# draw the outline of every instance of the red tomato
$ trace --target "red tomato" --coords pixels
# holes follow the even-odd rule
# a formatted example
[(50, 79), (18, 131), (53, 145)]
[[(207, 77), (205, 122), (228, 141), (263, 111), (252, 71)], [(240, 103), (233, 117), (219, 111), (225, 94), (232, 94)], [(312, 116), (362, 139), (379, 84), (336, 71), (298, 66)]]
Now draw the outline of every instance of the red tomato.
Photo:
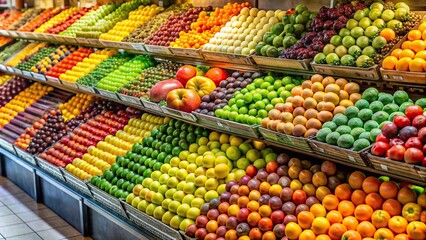
[(411, 123), (410, 119), (406, 116), (395, 116), (395, 117), (393, 121), (397, 126), (400, 129), (406, 126), (410, 126), (411, 124)]
[(419, 164), (423, 162), (424, 156), (423, 152), (419, 149), (415, 148), (409, 148), (405, 151), (404, 156), (404, 160), (406, 163), (413, 164)]
[(389, 143), (389, 139), (385, 136), (383, 134), (379, 134), (376, 138), (376, 142), (382, 142)]
[(228, 74), (223, 69), (219, 68), (211, 68), (210, 71), (209, 69), (205, 75), (205, 77), (209, 78), (209, 79), (213, 80), (213, 81), (217, 87), (218, 87), (221, 81), (226, 79), (228, 76)]
[(294, 191), (294, 192), (292, 196), (292, 201), (297, 205), (304, 204), (306, 201), (307, 197), (306, 193), (302, 190), (298, 190)]
[(422, 115), (423, 113), (423, 108), (418, 105), (412, 105), (407, 107), (405, 113), (407, 117), (411, 120), (415, 118), (413, 117), (419, 116), (417, 115)]
[(385, 142), (380, 141), (375, 143), (374, 144), (371, 149), (371, 153), (376, 156), (381, 156), (381, 157), (385, 156), (389, 148), (389, 144)]
[(415, 148), (420, 149), (424, 146), (423, 145), (419, 138), (417, 137), (411, 137), (405, 142), (404, 147), (408, 149), (409, 148)]
[(402, 145), (393, 145), (386, 153), (386, 157), (391, 159), (399, 161), (403, 161), (404, 159), (404, 155), (406, 150), (404, 146)]

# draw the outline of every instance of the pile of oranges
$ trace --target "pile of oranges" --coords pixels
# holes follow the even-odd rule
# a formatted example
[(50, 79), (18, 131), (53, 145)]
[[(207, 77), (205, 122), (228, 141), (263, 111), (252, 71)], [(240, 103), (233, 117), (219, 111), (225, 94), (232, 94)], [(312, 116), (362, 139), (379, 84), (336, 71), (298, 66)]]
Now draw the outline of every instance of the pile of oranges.
[(411, 30), (408, 34), (408, 40), (404, 41), (400, 48), (393, 50), (390, 56), (387, 57), (383, 60), (382, 65), (383, 68), (389, 70), (405, 71), (416, 72), (426, 72), (426, 21), (419, 26), (418, 30)]
[(349, 82), (342, 78), (336, 79), (330, 76), (324, 78), (318, 74), (314, 74), (311, 79), (303, 82), (301, 86), (294, 87), (291, 91), (291, 96), (287, 98), (285, 103), (279, 103), (275, 105), (275, 108), (268, 112), (268, 117), (262, 120), (261, 126), (272, 130), (299, 137), (306, 137), (315, 136), (317, 131), (322, 128), (322, 124), (332, 119), (334, 115), (340, 113), (344, 114), (347, 107), (352, 106), (361, 98), (360, 87), (357, 83)]
[(243, 7), (250, 7), (250, 3), (246, 2), (241, 4), (237, 3), (230, 3), (226, 4), (223, 8), (217, 8), (209, 14), (205, 11), (202, 11), (199, 15), (197, 21), (191, 24), (191, 30), (187, 33), (183, 31), (179, 33), (179, 38), (170, 44), (171, 47), (190, 48), (199, 49), (205, 44), (209, 42), (210, 38), (212, 38), (216, 32), (219, 32), (222, 27), (234, 16), (238, 15)]

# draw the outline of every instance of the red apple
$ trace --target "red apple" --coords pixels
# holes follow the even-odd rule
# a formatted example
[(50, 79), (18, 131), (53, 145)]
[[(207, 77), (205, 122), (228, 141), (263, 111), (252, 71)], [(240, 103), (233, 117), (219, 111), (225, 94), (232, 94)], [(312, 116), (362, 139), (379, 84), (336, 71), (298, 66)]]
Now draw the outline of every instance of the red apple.
[(404, 156), (404, 160), (406, 163), (413, 164), (419, 164), (423, 162), (424, 156), (423, 152), (419, 149), (415, 148), (409, 148), (405, 151)]
[(272, 212), (270, 217), (272, 221), (274, 224), (275, 226), (275, 224), (279, 224), (283, 223), (285, 215), (283, 211), (280, 210), (276, 210)]
[(386, 153), (386, 157), (391, 159), (399, 161), (403, 161), (404, 159), (404, 155), (406, 150), (404, 146), (400, 145), (393, 145)]
[(412, 126), (416, 127), (418, 129), (422, 129), (420, 128), (426, 127), (426, 116), (424, 115), (419, 115), (415, 117), (414, 118), (412, 122)]
[(413, 148), (422, 149), (423, 145), (419, 138), (417, 137), (411, 137), (405, 142), (404, 146), (406, 149), (411, 148)]
[(418, 137), (421, 142), (426, 143), (426, 127), (422, 127), (424, 128), (419, 129), (418, 133)]
[(240, 222), (244, 222), (246, 221), (248, 216), (250, 213), (250, 211), (246, 208), (242, 208), (238, 211), (237, 216), (237, 220)]
[(197, 69), (194, 67), (190, 65), (185, 65), (181, 67), (180, 67), (176, 73), (176, 78), (184, 87), (190, 78), (191, 79), (197, 75)]
[(424, 114), (423, 113), (423, 108), (418, 105), (411, 105), (407, 107), (405, 111), (406, 116), (411, 120), (413, 120), (416, 116)]
[(226, 79), (228, 76), (228, 74), (223, 69), (217, 68), (211, 68), (206, 72), (205, 77), (209, 78), (209, 79), (213, 80), (213, 81), (217, 87), (218, 87), (221, 81)]

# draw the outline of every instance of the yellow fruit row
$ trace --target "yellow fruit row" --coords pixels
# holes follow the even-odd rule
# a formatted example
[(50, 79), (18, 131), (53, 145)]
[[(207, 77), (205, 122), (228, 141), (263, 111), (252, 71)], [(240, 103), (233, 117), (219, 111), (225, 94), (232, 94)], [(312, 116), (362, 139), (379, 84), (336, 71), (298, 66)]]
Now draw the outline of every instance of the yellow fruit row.
[(121, 41), (125, 37), (129, 35), (133, 30), (149, 20), (157, 14), (165, 10), (163, 7), (159, 7), (154, 4), (150, 6), (141, 6), (136, 10), (129, 13), (129, 18), (118, 23), (109, 31), (100, 35), (99, 39), (115, 41)]
[(68, 101), (65, 103), (61, 104), (57, 107), (61, 110), (63, 117), (66, 121), (71, 119), (77, 116), (82, 110), (87, 108), (90, 104), (94, 102), (96, 99), (94, 96), (86, 94), (80, 93), (78, 93)]
[(20, 112), (24, 111), (27, 106), (29, 106), (39, 98), (44, 95), (48, 92), (53, 90), (53, 88), (49, 86), (44, 86), (41, 84), (36, 82), (31, 86), (26, 89), (13, 98), (13, 99), (0, 109), (0, 127), (2, 127), (8, 123)]
[(30, 56), (35, 53), (39, 51), (42, 47), (46, 47), (47, 45), (47, 43), (32, 43), (28, 45), (23, 49), (16, 55), (5, 63), (6, 66), (14, 67), (18, 65), (22, 60), (26, 59), (26, 57)]
[(117, 54), (117, 50), (109, 50), (103, 49), (105, 50), (98, 50), (91, 54), (87, 57), (81, 62), (80, 62), (70, 70), (68, 70), (64, 73), (59, 76), (59, 79), (64, 81), (75, 82), (80, 78), (86, 75), (92, 71), (103, 61), (111, 56)]
[(40, 33), (44, 32), (54, 26), (54, 25), (67, 19), (69, 15), (73, 14), (74, 12), (79, 10), (78, 8), (74, 7), (68, 9), (63, 11), (52, 18), (43, 24), (33, 32), (40, 32)]
[[(66, 167), (70, 169), (69, 172), (79, 178), (84, 180), (89, 179), (87, 176), (91, 177), (102, 174), (105, 170), (110, 168), (116, 161), (117, 156), (124, 156), (132, 147), (135, 142), (141, 142), (143, 137), (149, 136), (151, 131), (161, 125), (167, 123), (171, 119), (152, 115), (153, 114), (144, 113), (140, 119), (131, 118), (128, 123), (123, 129), (116, 132), (115, 136), (111, 135), (106, 136), (104, 141), (98, 142), (96, 146), (92, 146), (88, 148), (87, 153), (83, 155), (82, 159), (74, 160), (72, 164), (77, 170), (72, 167)], [(80, 171), (86, 172), (84, 174)]]
[(1, 75), (0, 78), (0, 85), (2, 85), (8, 81), (14, 76), (11, 75)]

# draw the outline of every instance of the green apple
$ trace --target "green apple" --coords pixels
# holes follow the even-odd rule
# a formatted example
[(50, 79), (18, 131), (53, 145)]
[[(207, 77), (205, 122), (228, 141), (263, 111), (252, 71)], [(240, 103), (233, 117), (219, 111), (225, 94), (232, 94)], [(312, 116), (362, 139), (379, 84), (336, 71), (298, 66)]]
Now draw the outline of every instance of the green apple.
[(195, 177), (196, 177), (194, 173), (190, 173), (186, 176), (185, 181), (188, 182), (194, 182), (195, 181)]
[(204, 196), (204, 198), (206, 202), (209, 202), (213, 199), (219, 197), (218, 193), (216, 192), (218, 191), (213, 190), (209, 190)]
[(260, 158), (260, 152), (256, 149), (250, 149), (246, 154), (246, 158), (251, 162), (253, 162)]
[(126, 203), (131, 204), (133, 200), (135, 197), (136, 196), (132, 193), (130, 193), (126, 198)]
[(216, 191), (217, 191), (220, 196), (223, 192), (227, 191), (226, 190), (226, 185), (227, 184), (223, 183), (218, 186)]
[(157, 205), (161, 205), (162, 201), (164, 200), (164, 196), (161, 193), (157, 192), (158, 193), (154, 193), (151, 199), (152, 203), (156, 204)]
[(154, 181), (158, 181), (159, 177), (162, 175), (161, 171), (154, 171), (151, 173), (151, 177)]
[(157, 192), (159, 187), (161, 186), (161, 183), (157, 181), (153, 181), (150, 185), (150, 187), (149, 185), (150, 190)]
[(261, 157), (261, 158), (265, 158), (269, 153), (274, 153), (273, 149), (269, 148), (265, 148), (260, 151)]
[(184, 219), (183, 217), (176, 215), (177, 216), (173, 216), (171, 219), (169, 224), (172, 228), (179, 229), (179, 227), (181, 223)]
[(190, 205), (192, 200), (195, 199), (194, 195), (190, 194), (186, 195), (182, 200), (182, 203), (185, 203)]
[(190, 205), (192, 206), (190, 207), (200, 208), (202, 204), (203, 205), (205, 203), (204, 199), (199, 197), (197, 197), (192, 200)]
[(173, 167), (168, 170), (168, 175), (172, 176), (176, 176), (176, 172), (180, 169), (176, 167)]
[(167, 180), (171, 177), (166, 173), (165, 173), (161, 175), (158, 180), (161, 184), (167, 184)]
[(145, 200), (141, 200), (137, 206), (138, 210), (143, 211), (141, 212), (146, 212), (146, 209), (149, 204), (149, 202)]
[(173, 195), (177, 190), (176, 188), (172, 188), (168, 190), (167, 190), (165, 194), (165, 197), (169, 199), (172, 199)]
[(238, 183), (241, 178), (242, 177), (246, 175), (245, 170), (239, 169), (235, 172), (235, 179)]
[(193, 194), (197, 188), (197, 187), (194, 182), (186, 182), (183, 187), (183, 191), (187, 194)]
[[(187, 161), (190, 163), (195, 163), (198, 156), (199, 155), (195, 152), (194, 152), (190, 154), (189, 154), (187, 158)], [(198, 144), (197, 146), (197, 151), (198, 149)], [(190, 147), (191, 149), (192, 144)]]
[[(220, 155), (222, 156), (216, 156), (216, 158), (214, 164), (215, 165), (217, 165), (223, 163), (227, 163), (229, 159), (224, 155)], [(223, 152), (222, 152), (223, 154), (225, 153)]]
[(145, 199), (146, 193), (150, 191), (148, 188), (144, 188), (139, 192), (139, 196), (143, 201)]
[(177, 209), (177, 214), (182, 217), (186, 217), (187, 212), (190, 208), (190, 205), (188, 204), (181, 204)]
[(173, 198), (171, 198), (177, 201), (182, 202), (183, 197), (184, 199), (185, 193), (183, 191), (179, 190), (173, 194)]
[(186, 183), (186, 181), (182, 181), (178, 183), (177, 187), (176, 187), (178, 191), (183, 191), (183, 189)]
[(164, 199), (162, 203), (161, 202), (161, 206), (165, 209), (168, 210), (168, 207), (170, 203), (171, 202), (173, 201), (170, 199)]
[(200, 214), (200, 209), (195, 207), (192, 207), (187, 211), (186, 216), (187, 218), (195, 220)]
[(196, 170), (198, 166), (196, 166), (198, 165), (194, 163), (190, 163), (186, 168), (187, 172), (190, 173), (195, 173)]
[(208, 190), (216, 190), (219, 184), (217, 179), (215, 178), (209, 178), (205, 183), (205, 188)]
[(181, 181), (185, 180), (185, 179), (188, 174), (189, 173), (185, 170), (187, 169), (179, 169), (176, 173), (177, 180), (178, 179)]
[(179, 180), (175, 177), (170, 177), (167, 182), (167, 186), (170, 188), (176, 188), (177, 184), (178, 186)]
[(272, 152), (265, 155), (267, 156), (263, 157), (265, 158), (265, 162), (268, 163), (272, 161), (276, 161), (277, 160), (277, 156), (278, 156), (276, 153)]
[(181, 203), (175, 200), (174, 200), (170, 202), (168, 206), (168, 210), (174, 213), (178, 212), (177, 211), (177, 209), (181, 204)]
[(175, 216), (176, 216), (175, 214), (169, 211), (168, 211), (164, 213), (164, 216), (163, 214), (161, 221), (162, 219), (162, 222), (168, 225), (170, 224), (171, 219)]
[(170, 161), (170, 165), (173, 167), (178, 167), (181, 160), (179, 157), (173, 157)]
[(200, 187), (194, 192), (194, 196), (198, 198), (204, 198), (204, 196), (207, 192), (207, 189), (204, 187)]
[(215, 178), (216, 176), (214, 172), (214, 168), (208, 168), (205, 175), (208, 177), (206, 178)]
[(199, 175), (201, 176), (197, 176), (194, 181), (194, 182), (197, 187), (200, 187), (204, 186), (206, 181), (207, 181), (207, 177), (204, 175)]
[(154, 181), (153, 179), (149, 178), (145, 178), (142, 183), (142, 186), (146, 188), (149, 188), (151, 183)]
[(168, 172), (168, 171), (172, 166), (170, 164), (166, 163), (162, 165), (160, 169), (160, 171), (164, 174)]
[(186, 161), (181, 161), (179, 164), (178, 168), (182, 169), (186, 169), (189, 164), (189, 162), (185, 160)]
[(196, 177), (197, 176), (205, 176), (206, 172), (206, 169), (203, 167), (201, 166), (197, 168), (194, 173)]
[(143, 200), (138, 196), (136, 197), (132, 200), (131, 205), (136, 208), (137, 208), (138, 204)]
[(158, 192), (162, 194), (162, 195), (166, 195), (164, 194), (170, 189), (166, 186), (168, 185), (163, 184), (158, 188)]
[(157, 206), (154, 210), (153, 214), (154, 218), (159, 219), (157, 220), (162, 220), (162, 216), (165, 214), (166, 210), (163, 208), (161, 207), (163, 206)]

